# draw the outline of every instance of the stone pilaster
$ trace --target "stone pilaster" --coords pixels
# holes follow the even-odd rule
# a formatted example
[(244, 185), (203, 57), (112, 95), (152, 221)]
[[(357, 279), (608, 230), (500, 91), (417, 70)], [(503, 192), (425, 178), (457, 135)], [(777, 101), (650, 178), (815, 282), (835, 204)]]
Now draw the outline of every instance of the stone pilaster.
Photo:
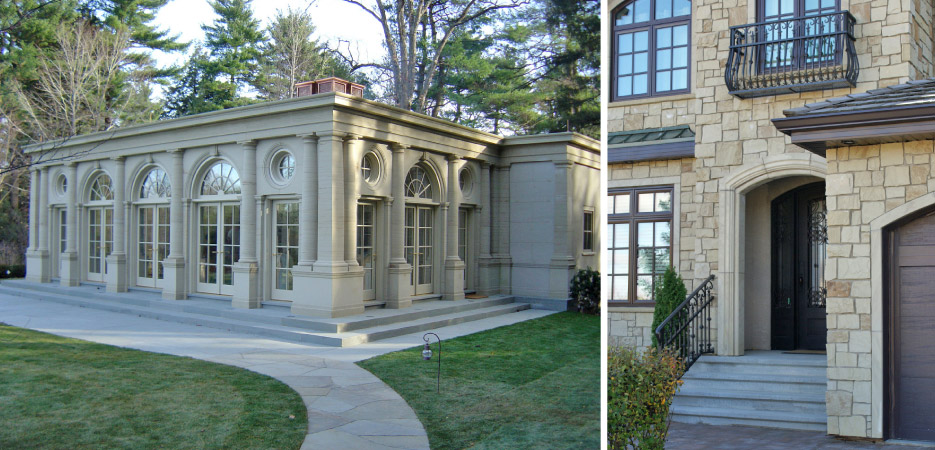
[(446, 155), (448, 169), (447, 184), (448, 204), (446, 226), (446, 234), (445, 281), (443, 299), (448, 300), (459, 300), (464, 298), (464, 274), (465, 266), (458, 254), (458, 219), (461, 195), (458, 180), (459, 157), (455, 155)]
[(396, 144), (392, 146), (392, 168), (391, 187), (392, 199), (390, 203), (390, 252), (387, 308), (402, 308), (411, 306), (412, 287), (410, 283), (412, 268), (406, 261), (404, 251), (405, 201), (404, 183), (406, 172), (404, 160), (407, 146)]
[(113, 182), (114, 202), (113, 237), (113, 251), (106, 257), (108, 268), (106, 276), (106, 291), (111, 292), (127, 292), (127, 269), (126, 238), (127, 234), (126, 223), (126, 213), (127, 203), (125, 199), (126, 187), (125, 160), (122, 156), (114, 158), (116, 168)]
[[(49, 282), (51, 277), (48, 243), (48, 225), (42, 226), (42, 219), (48, 220), (48, 214), (43, 215), (41, 210), (48, 208), (48, 168), (38, 169), (33, 168), (31, 172), (30, 195), (30, 249), (27, 253), (27, 267), (26, 280), (33, 282)], [(43, 233), (47, 234), (44, 242)], [(45, 246), (43, 249), (43, 241)]]
[(501, 294), (511, 294), (511, 279), (512, 261), (510, 253), (510, 165), (495, 167), (497, 194), (493, 196), (493, 207), (496, 212), (493, 225), (495, 233), (494, 238), (495, 247), (493, 255), (495, 262), (494, 276), (497, 282), (497, 291)]
[(478, 293), (482, 295), (490, 295), (494, 293), (492, 286), (494, 286), (493, 280), (495, 276), (491, 251), (491, 213), (492, 209), (491, 196), (491, 164), (485, 161), (481, 163), (480, 184), (480, 202), (479, 206), (480, 218), (480, 254), (478, 260), (478, 268), (480, 273), (479, 282)]
[[(62, 286), (76, 286), (80, 284), (80, 265), (78, 255), (78, 232), (77, 228), (78, 202), (77, 193), (78, 189), (77, 174), (77, 163), (71, 162), (66, 165), (67, 194), (66, 227), (66, 249), (61, 255), (60, 282)], [(40, 224), (45, 223), (48, 228), (48, 208), (44, 208), (43, 213), (46, 217)], [(48, 203), (48, 192), (43, 197), (47, 206)], [(51, 188), (51, 182), (46, 189)], [(48, 232), (42, 234), (47, 236)]]
[(311, 269), (307, 266), (297, 266), (293, 269), (295, 296), (291, 309), (294, 314), (318, 317), (338, 317), (364, 313), (362, 270), (349, 271), (344, 249), (346, 224), (346, 211), (344, 155), (345, 146), (343, 136), (330, 131), (318, 134), (318, 220), (317, 257)]
[(240, 259), (233, 266), (234, 282), (234, 294), (232, 300), (232, 306), (239, 308), (259, 308), (261, 304), (261, 299), (258, 294), (258, 264), (256, 250), (256, 192), (257, 188), (256, 141), (240, 141), (243, 151), (243, 158), (241, 174), (240, 237)]
[(184, 175), (183, 156), (184, 152), (181, 148), (170, 151), (172, 158), (172, 166), (170, 170), (171, 195), (170, 202), (170, 249), (168, 257), (163, 261), (164, 272), (163, 289), (163, 298), (170, 300), (182, 300), (187, 298), (186, 285), (186, 264), (184, 239), (185, 219), (183, 204), (183, 185)]
[(573, 235), (572, 216), (572, 200), (570, 191), (573, 163), (568, 161), (555, 162), (554, 191), (553, 255), (550, 262), (550, 278), (549, 297), (563, 299), (569, 297), (568, 284), (573, 274), (575, 267), (575, 259), (573, 255), (573, 247), (579, 237)]
[(301, 195), (299, 233), (299, 258), (298, 265), (305, 266), (310, 270), (317, 256), (318, 200), (318, 166), (317, 162), (318, 152), (318, 135), (301, 135), (304, 147), (302, 172), (304, 176)]
[(351, 271), (360, 270), (356, 255), (357, 249), (357, 214), (359, 195), (360, 161), (362, 156), (363, 141), (359, 136), (348, 135), (345, 140), (344, 164), (345, 178), (345, 216), (344, 249), (345, 259)]

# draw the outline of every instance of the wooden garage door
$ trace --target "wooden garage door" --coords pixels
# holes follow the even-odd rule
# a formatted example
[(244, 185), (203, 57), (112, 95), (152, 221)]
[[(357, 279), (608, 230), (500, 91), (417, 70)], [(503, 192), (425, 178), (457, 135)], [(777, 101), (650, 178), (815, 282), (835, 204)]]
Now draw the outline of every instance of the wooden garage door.
[(911, 440), (935, 441), (935, 212), (903, 224), (894, 230), (891, 241), (893, 267), (888, 314), (889, 385), (888, 389), (889, 437)]

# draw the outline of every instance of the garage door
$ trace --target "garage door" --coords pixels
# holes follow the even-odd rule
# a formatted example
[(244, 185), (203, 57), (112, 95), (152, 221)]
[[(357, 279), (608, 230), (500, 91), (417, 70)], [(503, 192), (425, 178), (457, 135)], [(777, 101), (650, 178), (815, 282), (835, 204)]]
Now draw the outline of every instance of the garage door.
[(892, 288), (890, 292), (888, 330), (889, 345), (890, 381), (888, 388), (889, 437), (910, 440), (935, 441), (935, 212), (899, 226), (894, 231), (891, 243), (893, 249)]

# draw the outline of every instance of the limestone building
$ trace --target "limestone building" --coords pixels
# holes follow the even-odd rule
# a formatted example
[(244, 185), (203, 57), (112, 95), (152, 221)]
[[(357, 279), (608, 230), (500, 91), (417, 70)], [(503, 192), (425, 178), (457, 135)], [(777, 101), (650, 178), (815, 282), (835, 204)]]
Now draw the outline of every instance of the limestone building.
[(568, 297), (568, 282), (576, 267), (597, 266), (601, 235), (596, 227), (599, 210), (599, 147), (592, 139), (573, 133), (501, 137), (360, 98), (361, 87), (334, 78), (302, 86), (306, 96), (129, 127), (34, 145), (26, 151), (33, 158), (29, 249), (27, 255), (27, 280), (73, 286), (83, 283), (103, 283), (111, 293), (137, 289), (160, 290), (164, 299), (181, 300), (197, 295), (229, 300), (237, 308), (259, 308), (265, 303), (288, 304), (295, 315), (337, 317), (363, 313), (365, 307), (406, 308), (419, 299), (463, 299), (467, 291), (483, 295), (507, 294), (549, 307), (563, 308)]
[(747, 1), (611, 0), (609, 6), (611, 50), (606, 88), (609, 97), (607, 274), (611, 345), (650, 346), (654, 283), (669, 264), (677, 268), (691, 290), (701, 288), (690, 308), (703, 311), (684, 334), (698, 345), (687, 350), (693, 358), (705, 353), (686, 373), (684, 386), (673, 407), (675, 420), (825, 430), (828, 434), (867, 438), (935, 441), (935, 413), (931, 393), (935, 385), (935, 356), (931, 345), (935, 323), (935, 297), (925, 287), (935, 276), (928, 263), (931, 214), (935, 209), (935, 152), (931, 103), (934, 95), (933, 8), (932, 1), (890, 2), (855, 0)]

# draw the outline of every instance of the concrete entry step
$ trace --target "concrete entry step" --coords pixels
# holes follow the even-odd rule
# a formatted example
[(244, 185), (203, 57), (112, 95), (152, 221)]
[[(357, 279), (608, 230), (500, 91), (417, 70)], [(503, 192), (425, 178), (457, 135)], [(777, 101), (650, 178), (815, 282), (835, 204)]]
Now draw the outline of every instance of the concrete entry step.
[(672, 420), (677, 422), (719, 425), (742, 425), (799, 430), (826, 431), (827, 423), (825, 395), (827, 383), (826, 355), (785, 354), (781, 352), (752, 351), (741, 357), (702, 356), (683, 377), (684, 383), (672, 403)]
[(227, 303), (211, 299), (194, 298), (181, 301), (163, 300), (158, 293), (138, 292), (115, 294), (96, 286), (82, 286), (69, 288), (48, 284), (31, 283), (19, 280), (5, 280), (0, 285), (0, 293), (136, 315), (152, 318), (253, 334), (298, 342), (344, 347), (496, 316), (531, 308), (527, 303), (515, 303), (511, 296), (496, 296), (480, 300), (438, 301), (422, 302), (409, 308), (396, 310), (384, 309), (367, 310), (364, 314), (336, 319), (318, 319), (293, 316), (287, 307), (277, 306), (251, 310), (235, 309)]

